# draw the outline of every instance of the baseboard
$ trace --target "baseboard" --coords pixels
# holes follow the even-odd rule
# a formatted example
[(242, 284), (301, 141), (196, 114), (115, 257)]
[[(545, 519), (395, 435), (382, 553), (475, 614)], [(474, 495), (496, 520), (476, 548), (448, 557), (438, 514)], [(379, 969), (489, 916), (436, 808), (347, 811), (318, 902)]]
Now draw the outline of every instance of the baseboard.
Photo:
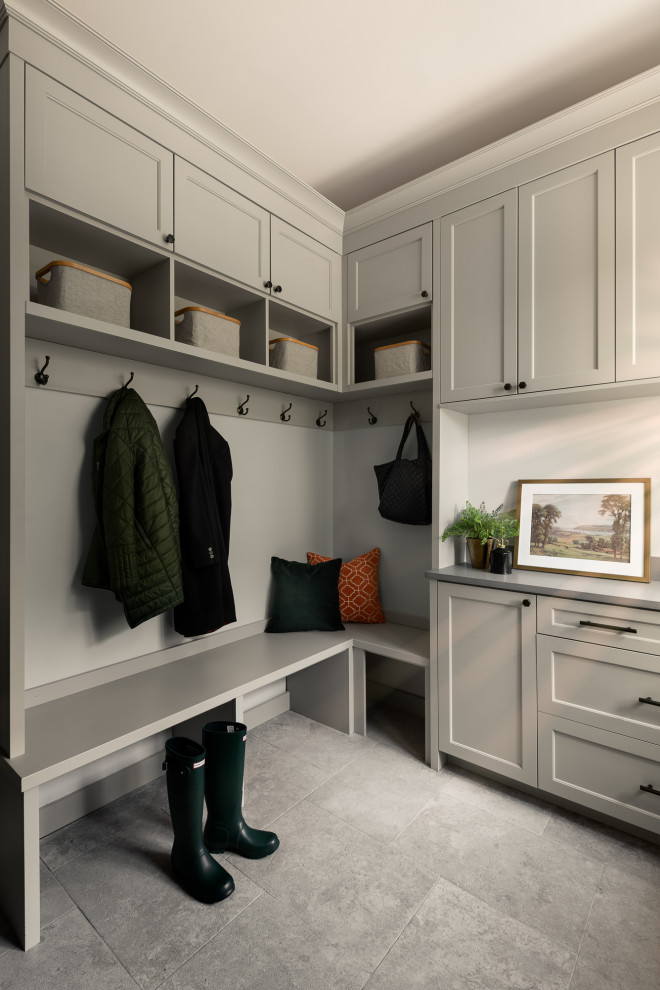
[(163, 753), (156, 753), (88, 785), (81, 789), (43, 806), (40, 810), (40, 838), (63, 827), (144, 785), (156, 779), (162, 772)]
[(283, 693), (244, 712), (243, 717), (243, 721), (249, 730), (254, 728), (273, 718), (290, 710), (290, 693), (286, 691)]
[(425, 698), (373, 681), (367, 680), (367, 709), (380, 702), (386, 702), (389, 707), (425, 719)]

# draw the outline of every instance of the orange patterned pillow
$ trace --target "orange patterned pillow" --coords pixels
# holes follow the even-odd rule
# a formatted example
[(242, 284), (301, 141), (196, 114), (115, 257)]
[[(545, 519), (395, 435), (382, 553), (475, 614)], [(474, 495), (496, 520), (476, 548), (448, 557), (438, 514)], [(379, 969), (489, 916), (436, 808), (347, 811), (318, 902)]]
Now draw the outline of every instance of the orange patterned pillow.
[[(340, 610), (342, 622), (380, 623), (385, 621), (378, 593), (378, 571), (380, 555), (380, 548), (375, 548), (368, 552), (342, 564), (338, 584)], [(331, 558), (308, 552), (307, 557), (308, 564), (316, 564), (328, 561)]]

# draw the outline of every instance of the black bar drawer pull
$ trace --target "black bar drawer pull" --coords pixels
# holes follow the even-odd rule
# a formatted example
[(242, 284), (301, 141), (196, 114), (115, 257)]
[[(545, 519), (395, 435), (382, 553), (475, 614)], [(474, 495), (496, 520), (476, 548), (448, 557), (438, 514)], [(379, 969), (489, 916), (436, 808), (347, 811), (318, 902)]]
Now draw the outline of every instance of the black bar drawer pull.
[(660, 790), (656, 789), (651, 785), (640, 785), (640, 790), (651, 793), (655, 795), (660, 796)]
[(608, 624), (595, 622), (588, 620), (580, 620), (579, 625), (610, 630), (619, 632), (636, 634), (637, 632), (636, 628), (619, 626)]
[(639, 702), (649, 704), (655, 706), (660, 707), (660, 701), (653, 700), (650, 696), (645, 698), (639, 696)]

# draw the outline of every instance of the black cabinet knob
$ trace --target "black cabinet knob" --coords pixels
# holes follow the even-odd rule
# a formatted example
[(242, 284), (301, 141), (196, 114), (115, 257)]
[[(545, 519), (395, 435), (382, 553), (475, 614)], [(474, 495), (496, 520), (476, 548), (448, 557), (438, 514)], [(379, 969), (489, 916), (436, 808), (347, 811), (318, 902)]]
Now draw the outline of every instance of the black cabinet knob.
[(173, 244), (175, 240), (174, 235), (170, 233), (165, 236), (165, 242), (169, 244)]
[(265, 282), (264, 283), (264, 287), (268, 289), (270, 289), (271, 288), (273, 283), (271, 282), (273, 281), (269, 280)]
[(511, 390), (512, 386), (511, 383), (505, 383), (504, 386), (504, 390), (508, 391)]
[(527, 387), (527, 383), (524, 381), (520, 381), (518, 386), (520, 389), (524, 389)]
[(530, 607), (531, 605), (531, 601), (528, 599), (523, 599), (522, 604), (525, 607)]
[(282, 288), (281, 285), (276, 285), (273, 291), (277, 293), (281, 293), (282, 292)]
[(421, 295), (423, 298), (427, 298), (429, 294), (427, 290), (423, 290), (421, 293)]

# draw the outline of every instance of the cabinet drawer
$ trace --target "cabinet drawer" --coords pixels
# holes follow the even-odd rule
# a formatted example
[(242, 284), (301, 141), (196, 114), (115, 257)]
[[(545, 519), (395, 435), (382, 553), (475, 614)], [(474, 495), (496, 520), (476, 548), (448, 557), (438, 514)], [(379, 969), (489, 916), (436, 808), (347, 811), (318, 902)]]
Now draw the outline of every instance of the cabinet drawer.
[(537, 629), (539, 633), (653, 654), (660, 655), (660, 613), (645, 609), (631, 608), (543, 596), (538, 598)]
[(540, 713), (538, 727), (538, 753), (539, 759), (538, 784), (541, 789), (615, 818), (660, 834), (660, 795), (640, 788), (651, 786), (660, 793), (660, 747), (596, 728)]
[[(540, 711), (600, 727), (660, 745), (660, 660), (646, 654), (576, 642), (542, 635), (537, 637), (538, 706)], [(649, 698), (659, 705), (641, 702), (638, 698)]]

